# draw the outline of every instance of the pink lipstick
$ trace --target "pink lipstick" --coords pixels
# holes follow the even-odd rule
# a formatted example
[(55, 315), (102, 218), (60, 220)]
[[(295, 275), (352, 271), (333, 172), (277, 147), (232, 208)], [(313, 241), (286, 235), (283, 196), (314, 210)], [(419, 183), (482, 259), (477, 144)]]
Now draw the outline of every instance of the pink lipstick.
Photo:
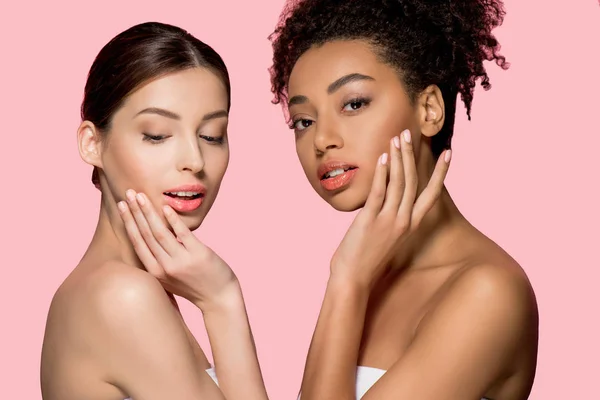
[(184, 185), (166, 190), (163, 194), (168, 205), (178, 212), (190, 212), (198, 209), (201, 205), (206, 192), (205, 186), (198, 184), (192, 184), (190, 185)]
[(328, 191), (334, 191), (349, 185), (358, 170), (358, 167), (341, 161), (330, 161), (320, 165), (317, 172), (322, 187)]

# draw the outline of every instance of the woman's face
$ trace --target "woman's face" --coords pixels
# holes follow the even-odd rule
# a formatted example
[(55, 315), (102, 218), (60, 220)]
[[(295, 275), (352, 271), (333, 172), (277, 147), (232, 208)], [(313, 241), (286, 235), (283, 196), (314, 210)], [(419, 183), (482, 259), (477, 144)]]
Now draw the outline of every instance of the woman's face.
[(226, 88), (220, 79), (212, 72), (203, 68), (194, 68), (170, 74), (147, 83), (129, 96), (122, 107), (115, 113), (110, 130), (101, 147), (101, 166), (110, 192), (115, 201), (124, 200), (126, 190), (131, 189), (146, 194), (161, 216), (162, 205), (169, 204), (176, 211), (190, 229), (196, 229), (201, 223), (215, 200), (229, 161), (229, 149), (227, 140), (228, 104)]
[[(352, 211), (363, 206), (367, 198), (378, 159), (382, 153), (389, 152), (391, 139), (406, 129), (410, 129), (415, 139), (418, 133), (418, 119), (415, 111), (395, 69), (379, 60), (370, 46), (363, 41), (333, 41), (307, 51), (298, 60), (291, 73), (288, 87), (290, 119), (296, 133), (296, 148), (300, 162), (309, 181), (318, 194), (336, 209), (342, 211)], [(418, 140), (412, 140), (417, 147)]]

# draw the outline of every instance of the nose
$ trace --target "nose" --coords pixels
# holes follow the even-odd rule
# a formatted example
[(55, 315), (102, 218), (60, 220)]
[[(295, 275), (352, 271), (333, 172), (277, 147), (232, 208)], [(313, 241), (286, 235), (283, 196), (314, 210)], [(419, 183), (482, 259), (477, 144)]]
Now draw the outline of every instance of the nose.
[(189, 171), (196, 174), (203, 170), (205, 163), (199, 143), (197, 137), (195, 136), (191, 139), (184, 141), (178, 152), (178, 170), (183, 171)]
[(340, 134), (338, 130), (335, 129), (335, 125), (330, 123), (325, 122), (322, 118), (319, 124), (317, 124), (315, 131), (314, 140), (314, 144), (316, 152), (322, 154), (332, 149), (338, 148), (342, 148), (344, 144), (343, 138)]

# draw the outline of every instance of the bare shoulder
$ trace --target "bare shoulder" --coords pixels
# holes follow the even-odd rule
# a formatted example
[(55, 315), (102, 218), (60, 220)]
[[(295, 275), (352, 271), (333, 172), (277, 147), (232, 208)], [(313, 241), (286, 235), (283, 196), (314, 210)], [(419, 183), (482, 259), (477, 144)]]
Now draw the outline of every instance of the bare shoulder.
[[(163, 324), (172, 327), (178, 336), (184, 337), (185, 333), (169, 298), (158, 281), (148, 273), (118, 262), (109, 262), (99, 265), (80, 265), (72, 272), (55, 293), (50, 306), (44, 337), (41, 371), (43, 389), (46, 394), (63, 390), (85, 396), (88, 390), (108, 395), (117, 395), (113, 387), (104, 383), (102, 379), (114, 369), (111, 364), (125, 362), (129, 352), (134, 350), (135, 340), (141, 329)], [(88, 383), (85, 387), (75, 383), (72, 376), (79, 376)]]
[(451, 275), (444, 287), (444, 294), (442, 298), (448, 302), (466, 305), (471, 302), (487, 304), (491, 307), (487, 312), (506, 312), (511, 311), (514, 318), (521, 316), (528, 319), (537, 314), (537, 307), (535, 295), (530, 281), (526, 273), (516, 260), (494, 241), (473, 226), (462, 240), (467, 250), (461, 263), (461, 267), (456, 269)]
[[(538, 318), (537, 303), (533, 289), (523, 269), (511, 258), (500, 251), (495, 255), (493, 251), (486, 257), (461, 268), (450, 278), (439, 301), (420, 322), (419, 331), (436, 336), (441, 331), (446, 333), (446, 338), (451, 342), (453, 337), (460, 341), (459, 337), (467, 338), (472, 349), (480, 348), (481, 354), (503, 354), (503, 367), (509, 370), (520, 369), (524, 365), (529, 371), (537, 352)], [(500, 360), (492, 357), (488, 360), (487, 365)]]
[(458, 270), (449, 281), (440, 308), (445, 309), (448, 314), (457, 313), (465, 318), (471, 319), (475, 323), (489, 319), (493, 320), (506, 328), (506, 334), (510, 328), (514, 335), (521, 337), (531, 333), (532, 329), (537, 329), (537, 301), (531, 284), (525, 272), (517, 262), (494, 244), (489, 250), (486, 255), (472, 260), (469, 264)]
[[(212, 385), (210, 378), (199, 373), (206, 368), (207, 361), (198, 359), (184, 322), (159, 281), (146, 272), (118, 264), (110, 264), (98, 269), (96, 276), (89, 276), (89, 298), (94, 324), (97, 328), (93, 335), (96, 340), (109, 340), (108, 347), (99, 347), (102, 352), (95, 354), (105, 376), (117, 386), (134, 398), (167, 398), (169, 393), (175, 393), (174, 397), (189, 398), (207, 390), (206, 385)], [(110, 348), (111, 352), (106, 352), (105, 348)]]
[[(165, 324), (177, 327), (185, 334), (185, 329), (178, 314), (169, 297), (159, 281), (147, 272), (117, 261), (110, 261), (99, 265), (95, 265), (75, 272), (61, 285), (52, 302), (49, 321), (60, 327), (61, 336), (69, 335), (69, 343), (77, 343), (77, 348), (86, 348), (97, 356), (93, 350), (105, 347), (109, 341), (114, 345), (116, 340), (127, 340), (128, 336), (138, 328), (156, 324)], [(120, 335), (113, 335), (116, 331), (120, 331)]]
[[(200, 373), (208, 367), (208, 362), (188, 331), (182, 318), (159, 281), (146, 272), (118, 262), (111, 262), (100, 265), (84, 267), (67, 279), (57, 295), (55, 314), (64, 320), (56, 322), (53, 338), (69, 348), (69, 352), (77, 355), (68, 359), (70, 367), (65, 369), (65, 376), (71, 377), (85, 366), (88, 372), (85, 377), (86, 385), (77, 389), (85, 396), (91, 389), (95, 394), (106, 393), (107, 398), (127, 397), (153, 399), (176, 398), (185, 399), (211, 395), (217, 399), (219, 391), (208, 374)], [(52, 375), (55, 363), (47, 362), (43, 379), (49, 385), (57, 381)], [(48, 349), (55, 349), (54, 343), (49, 343)]]
[(77, 303), (90, 305), (96, 302), (110, 301), (109, 296), (117, 295), (121, 301), (123, 296), (141, 296), (161, 293), (165, 294), (159, 282), (147, 272), (118, 261), (110, 261), (97, 265), (79, 265), (60, 287), (54, 297), (53, 302), (65, 303), (63, 302), (75, 303), (72, 299), (77, 298)]
[(99, 265), (79, 267), (69, 276), (57, 291), (52, 300), (51, 310), (56, 309), (62, 310), (61, 317), (72, 316), (81, 321), (82, 314), (86, 316), (84, 320), (91, 324), (98, 316), (115, 317), (123, 313), (139, 311), (143, 307), (159, 308), (170, 306), (170, 300), (159, 281), (147, 272), (117, 261), (110, 261)]
[(531, 284), (524, 270), (513, 260), (507, 257), (498, 258), (490, 260), (483, 260), (464, 267), (455, 274), (450, 284), (448, 295), (462, 297), (466, 300), (492, 300), (526, 308), (535, 305), (535, 298)]
[(437, 301), (422, 319), (416, 332), (428, 330), (430, 326), (456, 326), (458, 330), (466, 329), (473, 334), (478, 330), (481, 334), (481, 338), (500, 345), (504, 344), (506, 350), (529, 343), (534, 349), (537, 341), (538, 316), (537, 303), (532, 286), (526, 274), (519, 264), (494, 243), (489, 242), (482, 245), (481, 250), (466, 262), (451, 275), (441, 290)]
[(162, 286), (153, 276), (146, 272), (121, 263), (112, 261), (97, 268), (86, 280), (82, 288), (86, 293), (90, 306), (103, 315), (114, 317), (132, 312), (139, 312), (147, 308), (155, 310), (171, 306), (170, 300)]

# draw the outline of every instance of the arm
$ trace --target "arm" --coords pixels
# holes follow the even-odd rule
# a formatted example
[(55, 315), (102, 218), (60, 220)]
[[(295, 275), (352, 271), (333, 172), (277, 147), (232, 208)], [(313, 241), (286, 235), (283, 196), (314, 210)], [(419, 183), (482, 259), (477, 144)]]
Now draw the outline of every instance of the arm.
[(302, 390), (303, 400), (354, 399), (356, 366), (369, 294), (374, 285), (384, 274), (394, 254), (418, 227), (423, 218), (440, 196), (450, 160), (450, 152), (445, 152), (440, 156), (429, 182), (417, 199), (418, 179), (410, 132), (406, 130), (399, 136), (390, 141), (390, 162), (386, 153), (380, 157), (375, 173), (371, 190), (363, 208), (356, 217), (332, 258), (330, 280), (307, 360)]
[(451, 400), (455, 399), (480, 400), (487, 389), (501, 376), (508, 373), (509, 363), (519, 349), (519, 344), (526, 339), (526, 328), (532, 316), (533, 298), (526, 280), (512, 271), (496, 266), (479, 266), (466, 271), (455, 283), (439, 306), (422, 322), (414, 340), (404, 356), (368, 391), (363, 400), (409, 399), (416, 398), (422, 399)]
[(302, 400), (319, 399), (349, 399), (355, 400), (356, 370), (359, 350), (363, 329), (368, 298), (368, 289), (352, 283), (330, 279), (328, 283), (323, 303), (308, 354), (302, 385)]
[(203, 305), (204, 319), (210, 342), (220, 387), (227, 399), (235, 399), (260, 400), (268, 398), (262, 377), (252, 334), (241, 289), (236, 281), (227, 293), (222, 297), (221, 301), (210, 306)]
[[(412, 208), (417, 185), (416, 167), (414, 163), (404, 166), (402, 162), (410, 157), (401, 157), (399, 141), (395, 138), (390, 144), (391, 163), (389, 185), (387, 185), (388, 167), (388, 154), (382, 155), (378, 161), (370, 194), (363, 209), (359, 212), (331, 260), (331, 273), (321, 310), (307, 359), (301, 391), (302, 400), (355, 399), (355, 380), (358, 355), (370, 291), (374, 284), (383, 274), (397, 244), (411, 222), (406, 213)], [(405, 156), (412, 155), (412, 149), (404, 139)], [(410, 179), (403, 179), (405, 168)], [(438, 172), (438, 180), (444, 177)], [(409, 188), (403, 193), (405, 184)]]
[[(422, 321), (413, 341), (402, 358), (364, 395), (363, 400), (412, 399), (435, 400), (480, 400), (486, 390), (499, 376), (507, 372), (507, 364), (517, 351), (521, 342), (525, 337), (526, 328), (532, 315), (532, 296), (526, 281), (515, 274), (499, 267), (481, 266), (466, 271), (452, 286), (443, 301)], [(308, 375), (301, 400), (316, 399), (354, 400), (356, 362), (360, 339), (356, 333), (364, 322), (364, 313), (360, 313), (364, 296), (361, 291), (329, 288), (323, 309), (328, 305), (339, 304), (336, 310), (328, 309), (329, 315), (334, 320), (325, 323), (326, 314), (319, 321), (309, 353), (307, 372), (313, 370), (322, 374), (319, 378)]]
[(170, 292), (186, 298), (203, 311), (206, 327), (214, 356), (216, 372), (220, 387), (227, 400), (268, 399), (260, 369), (242, 294), (238, 281), (230, 267), (216, 254), (197, 239), (173, 210), (168, 207), (163, 208), (164, 215), (173, 232), (168, 229), (145, 196), (139, 194), (137, 199), (131, 192), (128, 205), (120, 204), (121, 215), (129, 236), (140, 259), (150, 274), (157, 278), (164, 288)]

